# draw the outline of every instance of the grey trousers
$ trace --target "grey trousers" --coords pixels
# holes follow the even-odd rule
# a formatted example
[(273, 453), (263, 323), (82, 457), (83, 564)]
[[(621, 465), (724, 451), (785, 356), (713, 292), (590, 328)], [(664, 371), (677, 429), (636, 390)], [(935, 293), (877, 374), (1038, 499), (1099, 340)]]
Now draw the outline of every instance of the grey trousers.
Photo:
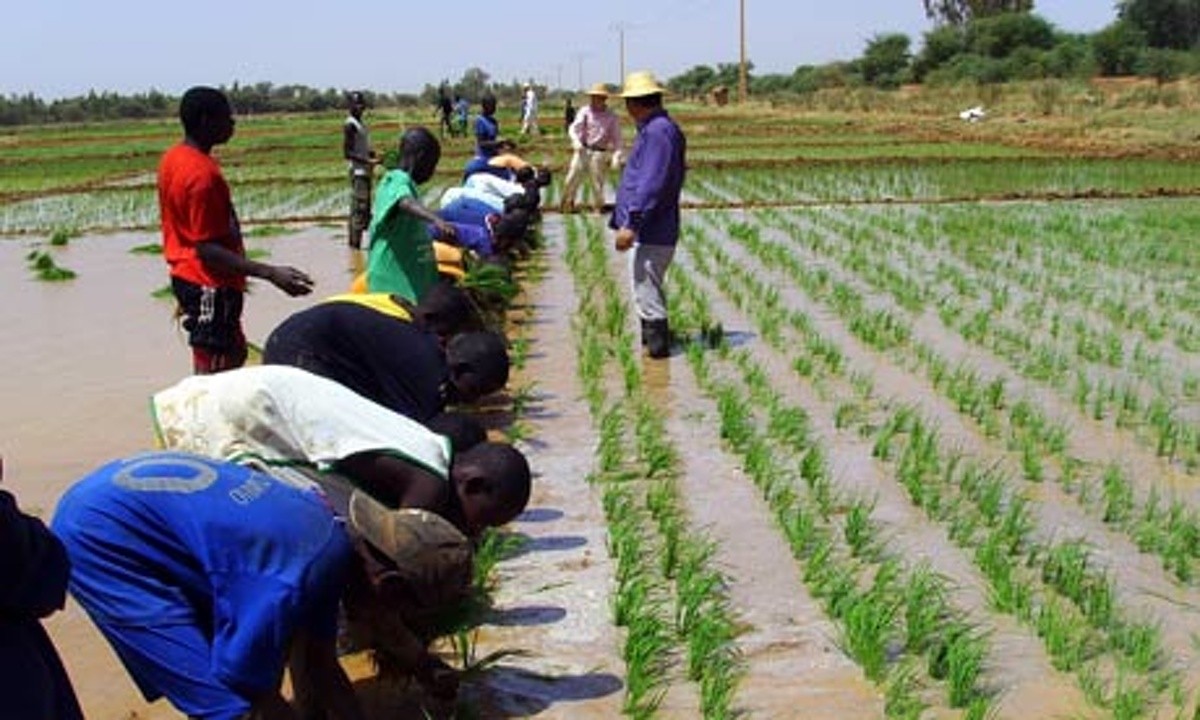
[(674, 245), (647, 245), (639, 243), (630, 252), (630, 265), (633, 296), (638, 315), (641, 320), (664, 320), (668, 318), (664, 285), (665, 275), (672, 261), (676, 249)]

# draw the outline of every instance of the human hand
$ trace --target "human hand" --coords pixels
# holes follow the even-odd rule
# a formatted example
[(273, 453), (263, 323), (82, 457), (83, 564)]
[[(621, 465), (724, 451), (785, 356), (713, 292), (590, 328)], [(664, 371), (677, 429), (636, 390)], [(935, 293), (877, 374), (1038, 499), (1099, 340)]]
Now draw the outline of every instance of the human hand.
[(453, 701), (456, 697), (459, 689), (460, 673), (435, 656), (427, 653), (420, 662), (416, 674), (416, 679), (429, 694), (437, 699)]
[(439, 234), (439, 238), (444, 242), (451, 243), (457, 243), (457, 233), (453, 224), (443, 221), (438, 221), (437, 226)]
[(290, 296), (294, 297), (311, 293), (314, 282), (312, 278), (304, 272), (289, 266), (272, 266), (266, 277), (270, 282)]
[(630, 228), (622, 228), (617, 231), (614, 240), (614, 246), (617, 251), (624, 252), (630, 249), (633, 245), (636, 238), (636, 232)]

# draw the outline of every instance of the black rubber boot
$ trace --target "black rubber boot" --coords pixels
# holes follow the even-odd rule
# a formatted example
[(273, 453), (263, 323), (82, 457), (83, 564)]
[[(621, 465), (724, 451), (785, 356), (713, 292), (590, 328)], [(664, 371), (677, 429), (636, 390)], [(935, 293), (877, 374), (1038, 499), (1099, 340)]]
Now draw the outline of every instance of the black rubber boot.
[(668, 357), (670, 354), (670, 347), (671, 341), (668, 320), (664, 319), (648, 321), (649, 329), (647, 345), (648, 352), (651, 358), (659, 359)]
[(643, 347), (647, 347), (649, 343), (649, 339), (651, 332), (651, 321), (640, 319), (641, 331), (641, 343)]

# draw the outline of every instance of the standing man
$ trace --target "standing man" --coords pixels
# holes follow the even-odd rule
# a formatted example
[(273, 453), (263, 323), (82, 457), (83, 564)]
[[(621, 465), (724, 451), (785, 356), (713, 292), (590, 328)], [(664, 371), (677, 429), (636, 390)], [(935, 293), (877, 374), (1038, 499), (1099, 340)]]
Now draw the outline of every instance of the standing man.
[(207, 374), (239, 367), (246, 361), (247, 346), (241, 322), (247, 277), (263, 278), (293, 297), (310, 293), (314, 282), (308, 275), (292, 267), (267, 265), (248, 259), (229, 188), (211, 151), (213, 147), (227, 142), (232, 137), (235, 124), (227, 97), (218, 89), (194, 86), (183, 94), (179, 111), (186, 138), (165, 153), (158, 168), (157, 184), (163, 237), (163, 255), (168, 265), (173, 290), (193, 354), (194, 373)]
[(481, 100), (481, 110), (474, 123), (474, 133), (476, 140), (476, 154), (485, 157), (489, 157), (495, 153), (500, 130), (495, 114), (498, 102), (493, 94), (489, 93), (483, 96)]
[(538, 100), (536, 92), (531, 83), (525, 83), (524, 90), (522, 108), (522, 120), (521, 135), (539, 134), (538, 119)]
[(568, 128), (568, 134), (573, 150), (573, 154), (564, 184), (562, 212), (574, 212), (577, 189), (584, 173), (588, 175), (594, 209), (599, 212), (603, 209), (605, 181), (609, 165), (622, 148), (622, 138), (619, 119), (607, 106), (608, 91), (605, 83), (597, 83), (588, 90), (589, 104), (579, 110)]
[(622, 93), (628, 113), (637, 125), (637, 134), (617, 192), (615, 208), (609, 224), (616, 232), (613, 245), (620, 252), (633, 251), (631, 258), (631, 276), (636, 309), (642, 325), (642, 340), (652, 358), (664, 358), (670, 354), (670, 335), (663, 284), (667, 270), (673, 258), (680, 231), (680, 196), (685, 173), (686, 139), (678, 125), (671, 119), (662, 104), (664, 90), (650, 72), (640, 71), (627, 75)]
[(379, 158), (371, 148), (368, 130), (362, 118), (366, 105), (363, 93), (356, 91), (349, 94), (349, 114), (343, 124), (343, 154), (348, 163), (351, 191), (351, 203), (348, 230), (348, 245), (354, 249), (360, 249), (363, 232), (369, 225), (371, 216), (373, 169)]

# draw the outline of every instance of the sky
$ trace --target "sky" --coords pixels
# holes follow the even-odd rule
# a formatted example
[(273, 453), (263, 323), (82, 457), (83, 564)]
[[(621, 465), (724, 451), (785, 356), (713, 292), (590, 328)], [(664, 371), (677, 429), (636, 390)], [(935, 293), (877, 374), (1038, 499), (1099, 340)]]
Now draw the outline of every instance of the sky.
[[(419, 93), (425, 85), (458, 80), (469, 67), (480, 67), (496, 82), (532, 81), (555, 88), (578, 89), (599, 81), (619, 84), (621, 71), (648, 69), (664, 80), (697, 66), (739, 61), (739, 10), (744, 2), (747, 54), (756, 74), (789, 73), (799, 65), (816, 65), (860, 56), (867, 42), (876, 35), (897, 32), (909, 35), (915, 51), (932, 25), (924, 16), (922, 0), (614, 0), (574, 3), (551, 0), (508, 2), (404, 0), (341, 2), (254, 0), (209, 0), (187, 4), (162, 0), (39, 0), (7, 4), (0, 34), (0, 96), (30, 93), (47, 100), (105, 91), (127, 94), (155, 89), (176, 96), (192, 85), (270, 84)], [(1115, 20), (1115, 0), (1035, 0), (1035, 11), (1064, 32), (1094, 32)]]

